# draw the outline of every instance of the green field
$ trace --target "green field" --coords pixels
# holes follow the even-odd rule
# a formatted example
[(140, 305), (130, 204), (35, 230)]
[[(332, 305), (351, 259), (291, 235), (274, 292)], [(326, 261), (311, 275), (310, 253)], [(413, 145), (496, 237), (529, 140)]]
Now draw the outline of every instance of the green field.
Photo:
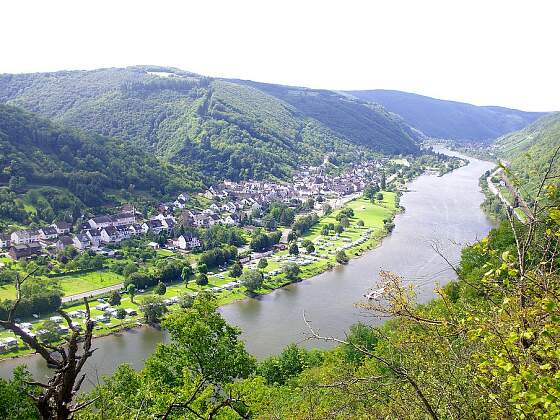
[[(99, 271), (87, 273), (75, 274), (56, 278), (59, 280), (65, 296), (68, 296), (89, 291), (106, 287), (123, 282), (124, 278), (120, 275), (109, 271)], [(13, 285), (0, 286), (0, 299), (10, 299), (15, 297), (15, 289)]]

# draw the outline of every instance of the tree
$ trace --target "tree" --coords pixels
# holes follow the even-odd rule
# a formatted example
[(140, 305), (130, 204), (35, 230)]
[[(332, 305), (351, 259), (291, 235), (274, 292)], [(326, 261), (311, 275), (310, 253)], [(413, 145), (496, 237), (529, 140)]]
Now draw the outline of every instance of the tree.
[(230, 271), (230, 276), (236, 278), (241, 276), (243, 271), (243, 269), (240, 263), (239, 262), (235, 262), (237, 263), (234, 263)]
[(204, 273), (199, 273), (199, 274), (196, 280), (197, 285), (202, 286), (207, 285), (208, 283), (208, 278), (206, 274)]
[(363, 227), (364, 225), (364, 221), (360, 219), (360, 220), (357, 221), (357, 226)]
[(167, 312), (167, 308), (161, 296), (152, 295), (150, 296), (146, 296), (141, 302), (139, 306), (141, 310), (144, 314), (145, 321), (148, 323), (158, 323), (163, 315)]
[(249, 418), (250, 412), (243, 397), (249, 393), (237, 387), (246, 385), (242, 382), (255, 372), (256, 361), (246, 350), (240, 337), (240, 330), (227, 324), (219, 312), (214, 298), (201, 292), (190, 309), (172, 312), (161, 325), (169, 332), (171, 339), (157, 348), (154, 354), (147, 359), (143, 369), (138, 372), (126, 365), (121, 366), (93, 392), (94, 403), (87, 408), (87, 418), (97, 418), (101, 412), (107, 418), (130, 418), (130, 413), (138, 413), (147, 418), (189, 418), (205, 419), (230, 418)]
[(381, 192), (376, 195), (377, 200), (381, 202), (382, 200), (383, 202), (384, 197), (383, 192), (382, 194)]
[(132, 284), (128, 284), (127, 289), (126, 288), (128, 294), (129, 294), (131, 302), (134, 303), (134, 297), (136, 293), (136, 287), (135, 285), (131, 283)]
[(287, 237), (287, 241), (289, 242), (293, 242), (293, 241), (297, 240), (297, 234), (294, 230), (290, 231)]
[(296, 242), (292, 242), (289, 247), (289, 254), (294, 256), (299, 255), (299, 250), (298, 246)]
[(306, 250), (308, 254), (313, 254), (311, 253), (315, 252), (315, 247), (313, 243), (311, 243), (306, 246)]
[(293, 263), (286, 263), (282, 268), (282, 270), (285, 275), (287, 279), (293, 282), (297, 280), (299, 280), (299, 276), (301, 271), (299, 266), (297, 264)]
[(122, 273), (125, 278), (127, 278), (133, 273), (134, 273), (138, 271), (138, 266), (135, 264), (131, 262), (130, 262), (123, 268), (123, 272)]
[(327, 203), (323, 205), (323, 213), (324, 215), (328, 215), (332, 213), (332, 206), (329, 204)]
[(344, 228), (341, 224), (337, 224), (335, 228), (336, 229), (334, 229), (337, 234), (340, 234), (344, 232)]
[(349, 258), (343, 249), (336, 253), (336, 261), (341, 264), (346, 264), (349, 262)]
[(330, 230), (328, 225), (323, 225), (323, 226), (321, 230), (321, 234), (324, 236), (328, 236), (330, 234)]
[(189, 281), (194, 274), (194, 271), (191, 265), (190, 264), (186, 264), (188, 265), (184, 266), (181, 272), (181, 278), (182, 280), (185, 284), (187, 286)]
[(112, 292), (112, 293), (109, 300), (110, 305), (115, 306), (116, 306), (120, 305), (121, 301), (121, 295), (119, 291), (117, 290), (116, 290)]
[(261, 258), (258, 263), (257, 266), (257, 268), (261, 269), (261, 270), (266, 268), (268, 266), (268, 262), (266, 258)]
[[(8, 311), (5, 319), (0, 319), (0, 326), (16, 335), (30, 348), (39, 354), (47, 364), (55, 369), (53, 374), (46, 383), (32, 382), (21, 388), (33, 402), (41, 418), (66, 420), (92, 402), (86, 400), (81, 403), (73, 403), (73, 399), (79, 390), (86, 375), (81, 373), (84, 365), (93, 353), (91, 346), (94, 324), (91, 320), (88, 301), (84, 298), (86, 316), (84, 329), (78, 329), (72, 322), (71, 318), (62, 310), (57, 311), (67, 323), (70, 333), (63, 344), (59, 346), (50, 344), (46, 345), (22, 329), (16, 322), (14, 318), (22, 298), (22, 286), (34, 272), (31, 272), (22, 279), (18, 275), (15, 282), (16, 299)], [(2, 404), (0, 404), (0, 412), (6, 410), (6, 398), (2, 394)], [(24, 405), (19, 413), (23, 416), (27, 410)]]
[(340, 220), (340, 225), (345, 228), (348, 228), (350, 224), (348, 217), (342, 217)]
[(6, 419), (22, 420), (39, 418), (39, 413), (32, 400), (29, 396), (36, 393), (36, 386), (30, 385), (33, 381), (33, 378), (23, 365), (19, 365), (15, 367), (12, 376), (13, 378), (9, 380), (0, 379), (0, 414), (1, 418)]
[(263, 283), (263, 274), (258, 270), (246, 270), (241, 277), (241, 284), (246, 287), (249, 292), (253, 292), (261, 287)]
[(166, 285), (162, 282), (160, 281), (156, 286), (154, 290), (154, 292), (158, 295), (164, 295), (166, 292)]
[(202, 274), (204, 274), (208, 273), (208, 267), (207, 265), (203, 263), (199, 263), (197, 267), (197, 271)]

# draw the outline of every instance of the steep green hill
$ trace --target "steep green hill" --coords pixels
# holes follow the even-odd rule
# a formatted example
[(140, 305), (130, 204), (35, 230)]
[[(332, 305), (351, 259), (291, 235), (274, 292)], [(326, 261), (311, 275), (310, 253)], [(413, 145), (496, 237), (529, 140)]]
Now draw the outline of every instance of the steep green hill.
[[(496, 140), (493, 149), (498, 156), (510, 161), (512, 171), (523, 190), (529, 197), (534, 192), (549, 166), (550, 159), (560, 146), (560, 113), (554, 113), (543, 117), (522, 130), (504, 136)], [(557, 174), (560, 169), (557, 163), (552, 170)]]
[(138, 144), (171, 161), (186, 164), (195, 170), (217, 178), (283, 177), (302, 164), (321, 162), (325, 153), (334, 152), (341, 161), (354, 159), (363, 153), (416, 153), (418, 149), (413, 140), (419, 135), (398, 118), (379, 107), (329, 91), (296, 90), (300, 97), (292, 98), (294, 89), (278, 86), (212, 79), (175, 69), (150, 66), (138, 66), (121, 69), (108, 69), (15, 75), (0, 75), (0, 102), (16, 105), (66, 124), (103, 135), (112, 136)]
[(235, 82), (248, 85), (265, 92), (291, 105), (301, 113), (319, 121), (341, 137), (377, 150), (394, 153), (411, 152), (415, 151), (413, 143), (422, 138), (422, 134), (408, 126), (400, 117), (385, 110), (382, 106), (330, 91), (261, 83), (251, 81), (237, 80)]
[(390, 111), (399, 114), (409, 124), (431, 137), (438, 138), (469, 141), (482, 141), (494, 139), (509, 132), (521, 129), (545, 114), (537, 112), (527, 112), (495, 106), (476, 106), (465, 103), (437, 99), (429, 97), (405, 92), (389, 90), (365, 90), (347, 92), (358, 98), (380, 104)]
[[(184, 189), (200, 188), (202, 184), (197, 177), (183, 168), (179, 169), (168, 164), (162, 164), (150, 153), (137, 146), (115, 139), (63, 127), (16, 107), (0, 105), (0, 181), (2, 200), (0, 204), (0, 218), (11, 219), (23, 222), (25, 217), (17, 208), (21, 209), (14, 192), (22, 194), (31, 190), (38, 190), (56, 210), (60, 208), (71, 209), (75, 206), (95, 207), (107, 203), (109, 191), (121, 190), (130, 193), (146, 191), (155, 198)], [(36, 201), (40, 199), (35, 192), (29, 198)]]

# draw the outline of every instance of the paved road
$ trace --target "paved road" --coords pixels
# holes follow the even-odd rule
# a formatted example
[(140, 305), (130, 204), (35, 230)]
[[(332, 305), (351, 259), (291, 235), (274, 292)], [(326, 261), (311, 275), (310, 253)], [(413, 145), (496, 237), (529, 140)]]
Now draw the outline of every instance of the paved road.
[(86, 292), (68, 296), (62, 296), (62, 302), (69, 302), (82, 299), (85, 297), (93, 297), (108, 293), (109, 292), (122, 289), (124, 287), (124, 283), (120, 283), (114, 285), (99, 289), (93, 290)]
[[(502, 172), (502, 168), (498, 168), (489, 175), (486, 179), (488, 187), (491, 193), (497, 196), (502, 202), (512, 213), (521, 223), (525, 223), (525, 221), (519, 214), (515, 212), (512, 206), (506, 198), (502, 194), (492, 181), (492, 177), (497, 176), (503, 179), (505, 178)], [(509, 188), (513, 195), (519, 197), (519, 195), (516, 190)], [(530, 214), (527, 210), (526, 204), (522, 209), (528, 217), (529, 213)]]

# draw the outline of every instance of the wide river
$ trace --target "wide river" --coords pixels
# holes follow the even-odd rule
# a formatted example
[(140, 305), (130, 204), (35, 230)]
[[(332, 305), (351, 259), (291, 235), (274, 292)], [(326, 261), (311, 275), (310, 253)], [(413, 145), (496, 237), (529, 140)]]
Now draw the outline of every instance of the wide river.
[[(303, 319), (303, 314), (321, 334), (342, 337), (351, 325), (359, 321), (372, 324), (382, 322), (354, 307), (368, 289), (374, 287), (380, 270), (388, 270), (398, 273), (403, 279), (416, 285), (419, 301), (427, 301), (433, 297), (435, 284), (444, 284), (454, 278), (454, 273), (432, 247), (436, 246), (453, 264), (459, 260), (461, 248), (485, 236), (492, 226), (479, 207), (484, 198), (478, 186), (478, 178), (494, 165), (469, 157), (470, 164), (441, 177), (425, 174), (409, 184), (409, 192), (402, 194), (401, 203), (407, 211), (396, 216), (395, 229), (377, 248), (343, 266), (296, 284), (278, 290), (257, 299), (249, 299), (222, 307), (221, 311), (227, 321), (240, 327), (248, 349), (259, 358), (277, 353), (293, 342), (309, 347), (327, 347), (327, 343), (308, 340), (309, 333)], [(89, 388), (100, 380), (102, 375), (110, 374), (117, 365), (126, 362), (139, 369), (158, 343), (167, 339), (164, 332), (148, 327), (96, 339), (94, 343), (98, 350), (88, 362), (88, 377), (84, 387)], [(44, 378), (50, 371), (38, 356), (0, 361), (0, 377), (8, 378), (16, 365), (25, 363), (36, 378)], [(446, 154), (455, 155), (459, 154), (445, 150)]]

